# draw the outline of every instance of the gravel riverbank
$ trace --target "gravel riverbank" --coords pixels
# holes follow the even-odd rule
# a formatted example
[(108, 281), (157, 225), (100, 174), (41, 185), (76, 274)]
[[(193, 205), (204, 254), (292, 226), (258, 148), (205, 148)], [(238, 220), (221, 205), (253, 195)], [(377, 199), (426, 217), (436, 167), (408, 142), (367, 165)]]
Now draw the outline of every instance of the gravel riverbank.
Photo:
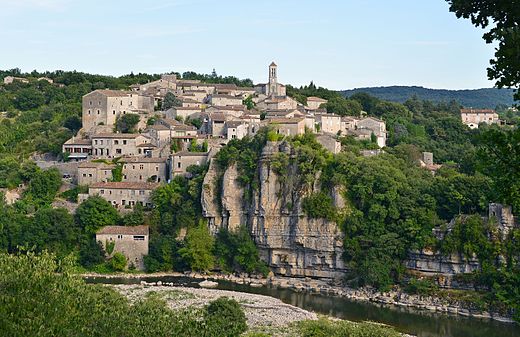
[(286, 304), (275, 298), (267, 296), (214, 289), (192, 288), (187, 287), (167, 286), (131, 285), (114, 285), (113, 287), (121, 293), (129, 298), (131, 302), (144, 298), (148, 293), (153, 292), (158, 293), (167, 303), (170, 308), (175, 309), (192, 307), (199, 308), (208, 304), (208, 303), (221, 297), (226, 297), (235, 299), (242, 307), (244, 311), (250, 328), (277, 328), (286, 327), (296, 322), (304, 320), (314, 320), (318, 319), (318, 315), (300, 308)]
[(131, 279), (139, 279), (145, 277), (188, 277), (194, 279), (225, 280), (239, 284), (245, 284), (255, 287), (268, 286), (289, 289), (300, 292), (318, 293), (346, 298), (357, 301), (371, 302), (380, 304), (391, 305), (435, 312), (487, 319), (491, 319), (503, 322), (513, 323), (512, 317), (509, 315), (484, 311), (467, 304), (454, 300), (432, 296), (413, 295), (407, 294), (397, 289), (386, 292), (381, 292), (371, 288), (354, 289), (331, 283), (325, 281), (308, 278), (298, 278), (280, 277), (272, 276), (267, 278), (219, 274), (206, 275), (192, 272), (188, 273), (177, 273), (132, 274), (116, 274), (108, 275), (88, 274), (82, 275), (85, 277), (97, 277), (116, 278), (121, 277)]

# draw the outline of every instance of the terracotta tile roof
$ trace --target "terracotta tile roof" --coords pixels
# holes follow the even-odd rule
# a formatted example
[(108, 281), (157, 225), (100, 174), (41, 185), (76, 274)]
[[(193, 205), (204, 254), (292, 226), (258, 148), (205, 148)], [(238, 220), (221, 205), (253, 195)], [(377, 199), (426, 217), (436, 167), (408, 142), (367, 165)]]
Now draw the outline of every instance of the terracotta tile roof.
[(97, 92), (109, 97), (126, 97), (132, 94), (136, 95), (136, 92), (129, 91), (115, 90), (96, 90), (86, 95), (84, 96), (86, 96), (95, 92)]
[(166, 126), (161, 124), (153, 124), (155, 125), (148, 126), (147, 129), (153, 129), (159, 131), (164, 130), (168, 130), (170, 129)]
[(474, 109), (468, 108), (470, 109), (461, 109), (460, 112), (463, 113), (477, 114), (480, 113), (494, 113), (497, 111), (490, 109)]
[(273, 118), (268, 120), (269, 124), (297, 124), (305, 120), (303, 119), (305, 118)]
[(104, 235), (102, 234), (108, 235), (112, 234), (115, 235), (119, 234), (124, 235), (145, 235), (145, 236), (149, 235), (149, 226), (145, 225), (142, 225), (138, 226), (106, 226), (98, 230), (96, 234)]
[(167, 158), (147, 157), (124, 157), (119, 161), (126, 163), (165, 163), (167, 160)]
[(118, 139), (116, 138), (123, 139), (134, 139), (140, 136), (143, 136), (140, 134), (120, 133), (102, 133), (98, 134), (95, 134), (91, 136), (93, 139), (96, 138), (105, 138)]
[(96, 188), (101, 189), (99, 188), (112, 189), (121, 189), (152, 190), (160, 186), (160, 183), (144, 182), (99, 182), (90, 185), (88, 189)]
[(96, 162), (91, 161), (87, 162), (83, 162), (78, 165), (78, 168), (95, 168), (104, 169), (102, 168), (111, 169), (115, 167), (115, 165), (113, 164), (109, 164), (102, 162)]
[(181, 152), (174, 153), (173, 156), (208, 156), (209, 152), (195, 152), (183, 151), (179, 151)]
[(312, 97), (307, 97), (307, 101), (322, 102), (328, 102), (326, 101), (328, 100), (324, 99), (318, 97), (310, 96)]
[(174, 107), (170, 109), (177, 110), (194, 110), (201, 111), (201, 108), (199, 107)]
[(72, 138), (68, 140), (63, 144), (66, 145), (91, 145), (91, 143), (92, 143), (90, 139), (75, 139), (73, 140)]

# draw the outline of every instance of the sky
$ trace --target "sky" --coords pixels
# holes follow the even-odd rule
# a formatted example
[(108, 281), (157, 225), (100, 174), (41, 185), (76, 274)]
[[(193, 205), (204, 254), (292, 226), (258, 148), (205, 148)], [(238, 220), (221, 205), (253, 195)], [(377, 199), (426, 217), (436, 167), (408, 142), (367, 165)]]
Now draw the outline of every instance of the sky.
[(252, 79), (255, 83), (267, 81), (268, 65), (273, 61), (278, 63), (278, 82), (300, 86), (313, 81), (317, 85), (337, 90), (371, 86), (414, 85), (431, 88), (468, 89), (494, 86), (486, 77), (486, 70), (495, 48), (482, 40), (483, 30), (474, 27), (468, 20), (456, 18), (444, 0), (209, 0), (165, 0), (161, 1), (107, 0), (0, 0), (0, 69), (20, 68), (24, 71), (71, 70), (110, 75), (144, 72), (155, 73), (194, 71), (209, 74), (214, 68), (218, 74)]

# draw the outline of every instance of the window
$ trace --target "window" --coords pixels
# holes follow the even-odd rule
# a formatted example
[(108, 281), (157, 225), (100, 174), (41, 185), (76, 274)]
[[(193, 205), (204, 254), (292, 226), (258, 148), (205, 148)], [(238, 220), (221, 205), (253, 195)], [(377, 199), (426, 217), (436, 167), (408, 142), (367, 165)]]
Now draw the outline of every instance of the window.
[(143, 170), (144, 169), (144, 165), (141, 164), (140, 166), (140, 170)]
[(103, 140), (100, 140), (99, 143), (101, 146), (103, 144)]
[(122, 150), (120, 149), (116, 149), (116, 154), (121, 154), (122, 152)]
[(117, 114), (116, 113), (115, 109), (114, 111), (113, 109), (113, 115)]
[(94, 176), (90, 173), (89, 176), (90, 177)]
[(145, 236), (143, 235), (134, 235), (133, 238), (135, 241), (143, 241), (145, 240)]
[(124, 200), (122, 200), (122, 205), (125, 205), (126, 203), (126, 201)]
[(101, 106), (101, 101), (98, 101), (98, 105)]
[(139, 180), (142, 180), (142, 175), (140, 175), (139, 178)]
[(98, 108), (97, 112), (98, 116), (100, 114), (100, 110)]
[(86, 177), (86, 174), (83, 174), (83, 177)]
[(123, 100), (121, 100), (120, 103), (121, 107), (123, 104)]
[(98, 140), (96, 140), (94, 142), (96, 146), (98, 144)]
[(178, 162), (177, 165), (177, 166), (180, 170), (181, 166), (181, 162)]
[(104, 190), (100, 190), (100, 194), (104, 194), (105, 191)]
[(114, 140), (114, 144), (118, 145), (119, 143), (119, 141), (118, 140)]
[(139, 193), (139, 195), (144, 195), (144, 193), (145, 195), (144, 190), (140, 190)]
[(123, 145), (127, 145), (127, 140), (123, 140)]
[(158, 166), (155, 167), (156, 171), (156, 173), (159, 169), (159, 167)]
[[(92, 106), (92, 101), (89, 101), (89, 105)], [(90, 111), (90, 110), (89, 109), (89, 111)]]
[(89, 109), (88, 111), (88, 115), (91, 115), (91, 110)]

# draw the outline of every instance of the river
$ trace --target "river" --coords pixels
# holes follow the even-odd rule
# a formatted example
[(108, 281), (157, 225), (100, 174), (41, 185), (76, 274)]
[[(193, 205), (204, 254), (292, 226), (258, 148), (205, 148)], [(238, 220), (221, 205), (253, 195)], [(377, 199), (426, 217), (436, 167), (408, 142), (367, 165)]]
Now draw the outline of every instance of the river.
[[(219, 283), (218, 289), (251, 293), (271, 296), (279, 299), (286, 303), (311, 311), (352, 321), (372, 321), (390, 325), (402, 332), (422, 337), (520, 337), (520, 326), (513, 324), (461, 316), (454, 316), (393, 306), (380, 305), (350, 300), (326, 295), (298, 292), (288, 289), (265, 287), (257, 288), (221, 280), (215, 280)], [(120, 284), (139, 284), (142, 280), (148, 282), (172, 282), (180, 286), (198, 287), (199, 280), (183, 277), (145, 277), (135, 278), (113, 277), (108, 278), (102, 277), (85, 278), (88, 283)]]

